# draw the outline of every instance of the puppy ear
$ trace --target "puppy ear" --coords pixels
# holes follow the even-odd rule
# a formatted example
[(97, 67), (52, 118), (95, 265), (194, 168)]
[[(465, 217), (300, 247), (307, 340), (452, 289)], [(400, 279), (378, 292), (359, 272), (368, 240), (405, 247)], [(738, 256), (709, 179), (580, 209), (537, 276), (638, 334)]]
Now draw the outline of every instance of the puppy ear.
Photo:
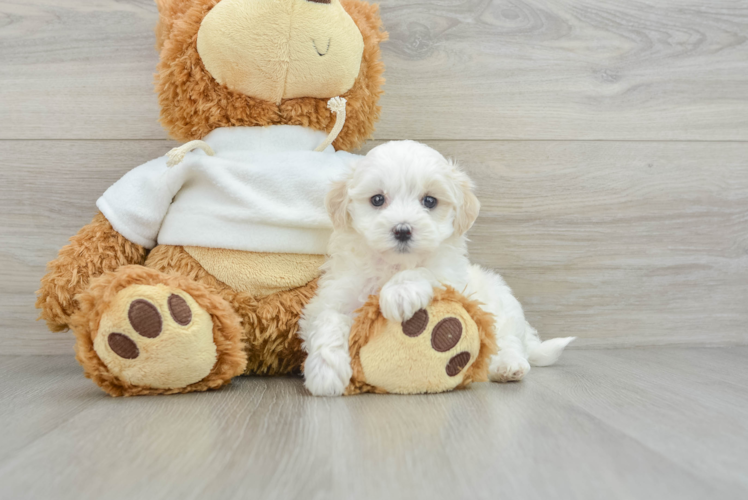
[(457, 211), (454, 223), (455, 232), (460, 236), (464, 234), (472, 227), (478, 216), (480, 211), (480, 203), (473, 191), (474, 185), (470, 178), (455, 165), (453, 164), (455, 180), (460, 192), (461, 203), (458, 203)]
[(348, 210), (350, 199), (348, 195), (348, 185), (349, 179), (346, 179), (334, 182), (331, 189), (326, 196), (325, 205), (332, 222), (335, 229), (344, 229), (348, 227), (350, 221), (350, 217)]

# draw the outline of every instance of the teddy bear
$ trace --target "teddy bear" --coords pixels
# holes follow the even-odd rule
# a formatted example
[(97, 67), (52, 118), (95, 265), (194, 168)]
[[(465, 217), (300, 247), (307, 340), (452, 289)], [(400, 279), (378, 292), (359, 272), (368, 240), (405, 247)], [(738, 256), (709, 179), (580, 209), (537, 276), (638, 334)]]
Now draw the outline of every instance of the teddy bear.
[[(86, 375), (111, 396), (182, 393), (220, 388), (241, 374), (275, 375), (300, 372), (306, 355), (297, 333), (300, 313), (314, 293), (332, 226), (323, 204), (329, 183), (358, 159), (352, 152), (371, 136), (380, 113), (384, 69), (379, 44), (386, 39), (377, 7), (361, 0), (156, 0), (160, 15), (156, 35), (160, 59), (156, 79), (162, 126), (184, 146), (130, 171), (97, 200), (98, 213), (49, 264), (36, 299), (42, 318), (52, 331), (72, 330), (76, 338), (76, 356)], [(495, 349), (489, 319), (478, 306), (451, 289), (437, 292), (430, 311), (401, 324), (391, 324), (380, 316), (375, 296), (361, 311), (351, 333), (353, 376), (347, 392), (441, 392), (486, 379), (486, 359)], [(435, 322), (446, 315), (456, 320), (473, 353), (468, 360), (430, 351), (427, 341), (396, 347), (404, 340), (439, 334)], [(413, 362), (430, 375), (413, 377)], [(393, 360), (392, 348), (406, 354)]]

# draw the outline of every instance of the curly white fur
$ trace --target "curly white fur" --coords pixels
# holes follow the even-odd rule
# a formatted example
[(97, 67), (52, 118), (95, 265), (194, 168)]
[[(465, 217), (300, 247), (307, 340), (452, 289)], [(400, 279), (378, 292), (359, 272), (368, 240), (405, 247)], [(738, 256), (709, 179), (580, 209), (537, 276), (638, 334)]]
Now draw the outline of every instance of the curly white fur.
[[(484, 309), (496, 317), (495, 332), (500, 352), (491, 359), (489, 374), (491, 380), (501, 382), (521, 380), (530, 369), (530, 364), (541, 366), (553, 364), (573, 337), (541, 342), (536, 331), (525, 320), (523, 309), (499, 274), (469, 263), (466, 233), (477, 217), (480, 205), (473, 192), (473, 185), (467, 175), (433, 149), (413, 141), (397, 141), (378, 146), (354, 167), (347, 178), (336, 183), (325, 200), (335, 228), (329, 244), (330, 257), (324, 266), (317, 293), (305, 309), (300, 322), (300, 333), (309, 356), (305, 366), (305, 384), (312, 394), (322, 396), (342, 395), (351, 377), (348, 339), (355, 310), (362, 306), (371, 294), (379, 294), (380, 308), (386, 319), (400, 322), (408, 319), (431, 302), (434, 286), (449, 285), (484, 304)], [(437, 200), (434, 207), (427, 207), (432, 199)], [(381, 207), (372, 201), (382, 201)]]

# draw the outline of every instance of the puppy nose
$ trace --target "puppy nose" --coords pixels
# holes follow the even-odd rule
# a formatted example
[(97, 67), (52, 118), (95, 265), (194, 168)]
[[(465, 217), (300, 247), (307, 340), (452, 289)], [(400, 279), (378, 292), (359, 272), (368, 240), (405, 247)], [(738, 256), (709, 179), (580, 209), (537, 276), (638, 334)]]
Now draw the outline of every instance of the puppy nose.
[(412, 236), (411, 226), (407, 224), (398, 224), (392, 230), (396, 240), (402, 242), (406, 242), (410, 240)]

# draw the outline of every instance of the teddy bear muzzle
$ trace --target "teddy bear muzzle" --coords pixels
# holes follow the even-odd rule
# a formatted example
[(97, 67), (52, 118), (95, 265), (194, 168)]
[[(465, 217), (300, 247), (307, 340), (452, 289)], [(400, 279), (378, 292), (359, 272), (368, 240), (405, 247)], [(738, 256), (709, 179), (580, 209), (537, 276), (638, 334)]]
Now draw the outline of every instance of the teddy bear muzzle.
[(197, 48), (206, 70), (220, 83), (232, 90), (248, 96), (276, 103), (286, 99), (305, 97), (330, 98), (343, 94), (353, 86), (360, 70), (364, 46), (363, 36), (353, 20), (337, 0), (279, 0), (271, 2), (260, 0), (222, 0), (204, 18), (198, 33)]

